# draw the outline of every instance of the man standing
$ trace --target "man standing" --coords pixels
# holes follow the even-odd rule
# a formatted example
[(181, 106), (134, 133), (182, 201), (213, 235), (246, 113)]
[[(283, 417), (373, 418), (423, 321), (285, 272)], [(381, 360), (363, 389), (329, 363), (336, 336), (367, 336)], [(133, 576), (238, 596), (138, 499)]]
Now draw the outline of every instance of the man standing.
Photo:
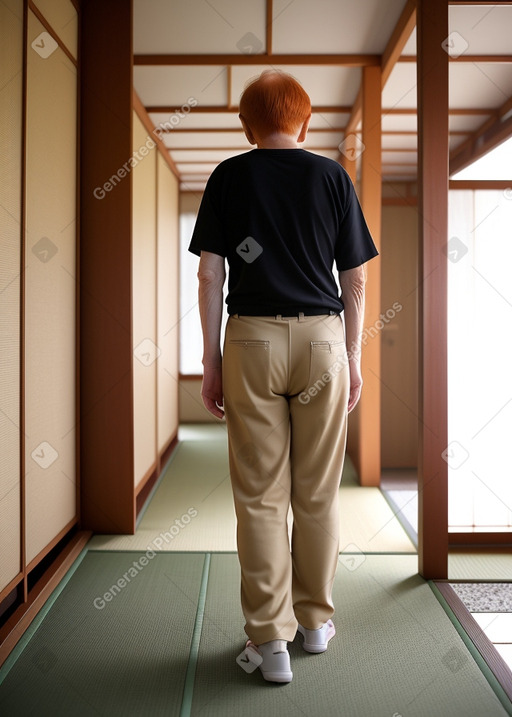
[[(299, 632), (304, 636), (303, 648), (310, 652), (323, 652), (334, 635), (332, 591), (339, 553), (338, 496), (346, 443), (347, 418), (361, 394), (360, 343), (364, 310), (364, 263), (377, 254), (348, 175), (338, 163), (298, 148), (306, 136), (311, 115), (311, 101), (301, 85), (289, 74), (268, 70), (247, 86), (240, 100), (240, 118), (247, 140), (258, 148), (220, 163), (208, 180), (189, 249), (199, 256), (199, 304), (204, 341), (202, 398), (208, 411), (219, 418), (226, 416), (231, 479), (237, 520), (237, 541), (242, 580), (242, 607), (246, 621), (246, 657), (259, 666), (265, 680), (288, 683), (292, 678), (287, 642)], [(225, 259), (229, 268), (227, 307), (229, 316), (222, 355), (220, 341)], [(287, 516), (291, 504), (293, 515), (291, 546), (288, 535)], [(333, 271), (335, 262), (342, 290), (340, 298)]]

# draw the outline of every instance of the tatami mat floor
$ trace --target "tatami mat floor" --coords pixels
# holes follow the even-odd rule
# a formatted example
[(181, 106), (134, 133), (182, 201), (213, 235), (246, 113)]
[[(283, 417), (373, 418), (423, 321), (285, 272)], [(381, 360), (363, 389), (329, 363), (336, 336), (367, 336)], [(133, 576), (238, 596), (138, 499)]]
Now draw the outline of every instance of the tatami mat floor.
[[(310, 656), (302, 650), (299, 637), (290, 645), (294, 674), (293, 683), (282, 686), (266, 684), (258, 672), (248, 675), (234, 663), (245, 642), (239, 601), (239, 572), (235, 541), (235, 522), (229, 480), (225, 426), (211, 425), (181, 427), (178, 447), (143, 513), (134, 536), (95, 536), (0, 671), (0, 713), (31, 715), (123, 715), (164, 715), (214, 717), (313, 715), (359, 717), (499, 717), (512, 714), (512, 705), (436, 590), (418, 575), (415, 545), (396, 517), (398, 512), (377, 488), (360, 488), (351, 461), (346, 463), (340, 494), (342, 547), (334, 592), (337, 634), (325, 655)], [(496, 561), (494, 572), (508, 569), (506, 563)], [(465, 574), (471, 563), (467, 561), (458, 569)]]
[[(170, 463), (137, 527), (136, 535), (130, 536), (95, 535), (89, 546), (96, 550), (143, 550), (150, 546), (153, 550), (172, 551), (236, 551), (236, 525), (229, 476), (227, 449), (227, 436), (224, 425), (181, 426), (178, 444)], [(340, 490), (340, 544), (343, 552), (356, 553), (398, 553), (415, 554), (416, 548), (395, 516), (394, 512), (378, 488), (360, 488), (351, 460), (347, 458)]]

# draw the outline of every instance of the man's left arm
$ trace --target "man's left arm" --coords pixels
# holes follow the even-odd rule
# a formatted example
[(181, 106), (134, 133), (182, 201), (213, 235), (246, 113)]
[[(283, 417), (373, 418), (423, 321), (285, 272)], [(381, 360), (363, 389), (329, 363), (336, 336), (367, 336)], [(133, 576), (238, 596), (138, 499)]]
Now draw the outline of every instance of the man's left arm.
[(201, 251), (198, 273), (199, 285), (199, 307), (203, 338), (203, 380), (201, 393), (204, 404), (208, 411), (218, 418), (223, 418), (222, 359), (220, 344), (221, 323), (223, 306), (223, 287), (226, 275), (225, 268), (225, 261), (222, 256), (209, 252)]

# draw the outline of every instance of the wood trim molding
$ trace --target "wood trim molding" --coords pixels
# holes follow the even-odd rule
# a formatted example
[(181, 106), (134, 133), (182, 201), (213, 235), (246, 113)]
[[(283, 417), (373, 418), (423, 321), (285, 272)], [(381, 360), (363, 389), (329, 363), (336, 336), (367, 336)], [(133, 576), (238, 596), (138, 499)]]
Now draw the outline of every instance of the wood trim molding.
[(144, 487), (154, 474), (158, 473), (158, 462), (156, 459), (152, 464), (146, 471), (144, 475), (138, 482), (135, 487), (135, 497), (144, 489)]
[(29, 594), (27, 599), (13, 614), (0, 631), (0, 666), (3, 664), (12, 650), (28, 628), (48, 598), (58, 585), (84, 548), (92, 535), (91, 532), (84, 531), (77, 534), (36, 584)]
[(374, 54), (253, 54), (230, 53), (226, 54), (139, 54), (134, 56), (134, 65), (139, 66), (143, 65), (150, 66), (223, 66), (232, 65), (236, 66), (257, 65), (281, 65), (285, 66), (302, 65), (331, 65), (349, 67), (380, 66), (382, 56)]
[(382, 70), (382, 87), (384, 87), (396, 63), (401, 60), (402, 52), (416, 25), (416, 0), (408, 0), (402, 12), (397, 24), (383, 53), (381, 66)]
[(135, 526), (134, 467), (132, 296), (132, 192), (131, 175), (121, 179), (113, 189), (98, 197), (96, 191), (128, 161), (133, 151), (133, 127), (132, 4), (130, 0), (88, 0), (82, 7), (80, 28), (81, 152), (80, 201), (81, 246), (80, 259), (80, 321), (81, 325), (80, 368), (80, 443), (88, 449), (81, 451), (81, 525), (88, 529), (106, 533), (132, 533)]
[(512, 672), (504, 660), (453, 589), (449, 583), (434, 581), (434, 584), (443, 597), (468, 636), (505, 692), (508, 698), (512, 701)]
[(24, 572), (19, 572), (0, 592), (0, 605), (5, 598), (9, 595), (16, 586), (23, 582), (25, 576)]
[[(395, 27), (382, 56), (381, 61), (381, 87), (384, 87), (394, 67), (400, 56), (404, 46), (405, 46), (416, 23), (416, 0), (408, 0)], [(350, 111), (350, 117), (346, 129), (346, 135), (355, 132), (361, 121), (362, 113), (362, 87), (360, 87), (357, 97)], [(381, 114), (389, 114), (389, 111), (383, 109)]]
[[(381, 248), (381, 209), (382, 179), (381, 92), (382, 84), (381, 67), (367, 67), (363, 69), (362, 92), (362, 139), (364, 150), (361, 155), (360, 200), (362, 209), (377, 249)], [(358, 406), (357, 422), (358, 426), (356, 443), (353, 448), (361, 486), (379, 486), (381, 473), (381, 340), (380, 334), (363, 348), (361, 361), (364, 387)], [(381, 258), (376, 256), (365, 267), (367, 276), (365, 306), (365, 326), (372, 325), (379, 316), (381, 308)]]
[[(481, 64), (488, 63), (492, 63), (507, 64), (512, 62), (512, 55), (509, 54), (505, 55), (502, 54), (498, 55), (472, 55), (464, 54), (458, 57), (449, 57), (449, 63), (477, 63)], [(417, 59), (415, 55), (402, 55), (397, 61), (401, 63), (414, 63)]]
[(266, 54), (271, 56), (273, 52), (273, 0), (266, 0), (266, 26), (265, 30), (266, 36)]
[(464, 190), (468, 189), (473, 190), (503, 190), (512, 188), (512, 179), (508, 180), (449, 180), (449, 189), (458, 190)]
[(447, 432), (447, 260), (442, 250), (447, 240), (448, 222), (448, 82), (448, 56), (442, 48), (442, 43), (449, 33), (447, 0), (418, 0), (418, 58), (417, 73), (418, 95), (418, 182), (419, 256), (419, 419), (418, 423), (419, 439), (418, 477), (419, 518), (418, 541), (419, 573), (426, 578), (443, 579), (448, 577), (448, 469), (442, 455), (448, 443)]
[(41, 562), (48, 554), (66, 535), (74, 526), (78, 524), (78, 516), (75, 516), (72, 520), (67, 523), (64, 527), (30, 562), (26, 567), (27, 574), (29, 572)]
[[(191, 112), (196, 113), (210, 113), (214, 114), (221, 113), (239, 113), (239, 109), (238, 105), (196, 105)], [(351, 112), (353, 106), (320, 105), (312, 106), (312, 112), (325, 113), (338, 113), (347, 114)], [(171, 114), (176, 111), (176, 105), (149, 105), (145, 107), (147, 113), (167, 113)], [(238, 131), (238, 128), (232, 129), (230, 131)], [(485, 111), (481, 111), (480, 114), (485, 114)], [(199, 131), (203, 131), (201, 128)]]
[(77, 59), (73, 55), (42, 13), (35, 4), (33, 0), (28, 0), (28, 4), (29, 10), (31, 10), (46, 30), (53, 38), (72, 63), (77, 67)]
[(23, 574), (23, 585), (24, 601), (28, 595), (26, 572), (26, 423), (25, 407), (26, 383), (25, 378), (26, 368), (25, 353), (26, 275), (24, 268), (26, 264), (26, 243), (27, 235), (26, 216), (27, 152), (27, 112), (28, 90), (28, 63), (27, 59), (28, 45), (28, 4), (24, 1), (23, 30), (23, 69), (22, 92), (22, 114), (21, 183), (21, 207), (20, 230), (21, 249), (20, 254), (20, 429), (19, 433), (20, 437), (20, 549), (21, 553), (20, 568)]
[(498, 532), (472, 532), (450, 531), (448, 536), (450, 548), (457, 550), (476, 550), (486, 552), (490, 550), (494, 551), (498, 548), (506, 548), (505, 552), (512, 552), (512, 532), (508, 531)]
[[(150, 134), (152, 139), (156, 144), (158, 150), (175, 176), (180, 180), (180, 174), (175, 164), (170, 155), (169, 150), (162, 141), (156, 128), (134, 88), (132, 102), (134, 111)], [(176, 111), (174, 108), (171, 113)]]
[(509, 98), (500, 108), (491, 112), (491, 116), (465, 141), (450, 155), (450, 176), (465, 168), (507, 139), (512, 136), (512, 116), (508, 116), (512, 108), (512, 98)]

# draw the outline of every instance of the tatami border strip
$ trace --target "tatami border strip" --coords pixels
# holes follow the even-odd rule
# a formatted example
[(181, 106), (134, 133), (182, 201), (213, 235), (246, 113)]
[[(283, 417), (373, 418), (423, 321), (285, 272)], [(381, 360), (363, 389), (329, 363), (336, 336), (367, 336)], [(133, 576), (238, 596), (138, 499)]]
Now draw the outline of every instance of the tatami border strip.
[(193, 697), (196, 668), (197, 666), (203, 623), (211, 558), (211, 553), (207, 552), (205, 555), (195, 622), (193, 632), (185, 681), (180, 717), (190, 717)]
[[(438, 582), (430, 580), (428, 584), (471, 654), (484, 676), (487, 680), (507, 714), (512, 716), (512, 700), (508, 690), (500, 681), (494, 671), (499, 662), (500, 668), (497, 673), (503, 678), (505, 672), (510, 673), (509, 668), (494, 647), (450, 585), (444, 582)], [(491, 655), (493, 665), (489, 664), (488, 659)]]

